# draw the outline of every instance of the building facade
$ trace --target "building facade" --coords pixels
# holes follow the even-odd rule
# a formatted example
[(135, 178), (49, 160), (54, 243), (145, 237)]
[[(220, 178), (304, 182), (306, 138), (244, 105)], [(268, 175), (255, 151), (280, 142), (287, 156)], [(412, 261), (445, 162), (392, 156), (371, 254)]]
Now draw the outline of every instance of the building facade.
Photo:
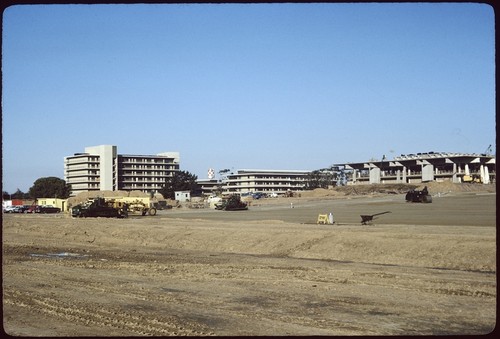
[(202, 196), (203, 195), (208, 196), (212, 195), (216, 195), (219, 189), (219, 188), (222, 184), (218, 180), (214, 179), (200, 179), (196, 181), (196, 182), (200, 188)]
[(269, 193), (284, 194), (290, 191), (295, 192), (303, 190), (305, 185), (306, 179), (310, 171), (286, 170), (262, 170), (242, 169), (233, 174), (228, 174), (227, 179), (222, 182), (222, 189), (224, 193), (229, 194), (260, 193), (268, 194)]
[(167, 179), (179, 171), (180, 163), (180, 157), (178, 152), (168, 152), (155, 155), (122, 155), (117, 153), (117, 146), (111, 145), (102, 145), (98, 146), (86, 147), (84, 153), (76, 153), (72, 156), (64, 157), (64, 174), (66, 183), (72, 186), (72, 197), (82, 192), (110, 190), (109, 191), (123, 190), (128, 191), (139, 191), (147, 193), (156, 192), (164, 186)]
[(441, 152), (429, 152), (427, 153), (422, 153), (403, 155), (396, 157), (392, 160), (371, 161), (355, 163), (340, 164), (336, 165), (345, 176), (346, 184), (422, 183), (436, 181), (449, 181), (454, 183), (471, 182), (487, 184), (496, 183), (496, 173), (495, 156), (484, 154), (449, 153)]

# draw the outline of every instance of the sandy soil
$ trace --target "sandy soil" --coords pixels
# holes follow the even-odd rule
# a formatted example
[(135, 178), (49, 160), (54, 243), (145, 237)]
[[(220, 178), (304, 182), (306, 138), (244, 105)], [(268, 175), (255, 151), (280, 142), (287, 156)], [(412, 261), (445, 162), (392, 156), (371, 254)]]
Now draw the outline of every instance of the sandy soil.
[[(443, 192), (435, 196), (432, 204), (405, 203), (403, 194), (384, 194), (364, 196), (282, 198), (253, 201), (248, 211), (233, 212), (182, 208), (160, 211), (158, 215), (123, 219), (88, 218), (74, 219), (67, 215), (3, 215), (3, 326), (6, 334), (26, 336), (100, 336), (185, 335), (189, 336), (298, 335), (429, 335), (486, 334), (496, 326), (496, 194), (489, 192)], [(335, 225), (316, 224), (318, 214), (334, 213)], [(370, 225), (361, 225), (360, 215), (384, 212), (392, 212), (376, 217)]]

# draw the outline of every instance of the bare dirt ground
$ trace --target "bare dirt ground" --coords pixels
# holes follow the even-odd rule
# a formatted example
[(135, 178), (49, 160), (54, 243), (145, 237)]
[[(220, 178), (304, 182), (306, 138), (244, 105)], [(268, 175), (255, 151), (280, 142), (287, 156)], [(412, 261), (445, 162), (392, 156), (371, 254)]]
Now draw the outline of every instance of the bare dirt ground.
[[(361, 195), (316, 193), (295, 198), (282, 198), (253, 201), (248, 211), (235, 212), (180, 208), (162, 211), (155, 216), (110, 219), (100, 218), (74, 219), (67, 215), (26, 215), (4, 214), (2, 224), (3, 324), (6, 334), (18, 336), (161, 336), (364, 335), (475, 335), (490, 333), (496, 325), (496, 194), (494, 190), (453, 190), (432, 188), (433, 204), (405, 203), (404, 194), (392, 193)], [(332, 225), (316, 225), (317, 215), (333, 212), (336, 223)], [(360, 215), (384, 212), (392, 212), (376, 217), (371, 225), (361, 225)]]

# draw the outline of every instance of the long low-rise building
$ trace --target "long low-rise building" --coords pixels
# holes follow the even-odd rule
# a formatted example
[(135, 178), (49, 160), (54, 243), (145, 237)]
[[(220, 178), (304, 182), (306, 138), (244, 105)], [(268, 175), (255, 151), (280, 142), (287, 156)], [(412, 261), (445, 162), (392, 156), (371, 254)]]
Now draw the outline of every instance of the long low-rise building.
[(66, 183), (71, 185), (72, 191), (71, 195), (74, 196), (81, 192), (110, 190), (138, 191), (148, 193), (156, 193), (164, 186), (167, 179), (179, 171), (180, 157), (178, 152), (167, 152), (154, 155), (123, 155), (117, 153), (117, 146), (111, 145), (99, 145), (101, 146), (86, 147), (84, 153), (78, 153), (64, 158), (64, 174)]
[(294, 170), (273, 170), (251, 169), (242, 169), (236, 171), (236, 173), (228, 174), (226, 179), (222, 183), (222, 192), (230, 194), (259, 193), (269, 193), (284, 194), (290, 191), (295, 192), (303, 190), (305, 186), (307, 175), (312, 171)]
[(449, 181), (454, 183), (473, 182), (488, 184), (496, 182), (496, 173), (495, 156), (484, 154), (452, 153), (439, 152), (430, 152), (426, 153), (422, 153), (403, 155), (396, 157), (392, 160), (388, 160), (384, 159), (380, 160), (355, 163), (335, 164), (343, 175), (346, 184), (415, 183), (422, 183), (436, 181)]

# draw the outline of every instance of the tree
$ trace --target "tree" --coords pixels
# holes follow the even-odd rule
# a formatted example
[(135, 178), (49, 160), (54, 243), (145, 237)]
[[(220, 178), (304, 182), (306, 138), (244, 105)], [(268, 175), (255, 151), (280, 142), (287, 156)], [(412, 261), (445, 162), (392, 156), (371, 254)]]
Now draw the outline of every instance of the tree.
[(29, 196), (34, 199), (41, 198), (56, 198), (65, 199), (69, 197), (71, 192), (71, 186), (61, 179), (56, 177), (44, 177), (36, 180), (33, 185), (29, 190)]
[(321, 187), (321, 173), (319, 170), (315, 170), (307, 174), (305, 181), (305, 185), (304, 189), (307, 190), (313, 190), (317, 188)]
[(4, 200), (19, 199), (23, 200), (24, 199), (29, 199), (29, 194), (23, 192), (18, 188), (16, 192), (14, 193), (9, 193), (5, 191), (2, 192), (2, 199)]
[(4, 191), (2, 193), (2, 200), (9, 200), (11, 199), (11, 195), (8, 192)]
[(304, 190), (313, 190), (317, 188), (328, 188), (329, 185), (332, 185), (334, 178), (334, 174), (331, 168), (326, 169), (316, 170), (310, 172), (306, 177)]
[(175, 199), (175, 191), (189, 191), (193, 193), (199, 190), (199, 186), (196, 182), (197, 180), (197, 176), (192, 174), (187, 171), (179, 171), (167, 180), (163, 188), (158, 191), (167, 199)]
[(221, 176), (222, 181), (225, 181), (227, 179), (227, 175), (228, 173), (232, 174), (230, 169), (224, 169), (219, 171), (219, 175)]
[(18, 188), (15, 193), (11, 194), (12, 199), (24, 199), (29, 198), (29, 194), (23, 192)]

